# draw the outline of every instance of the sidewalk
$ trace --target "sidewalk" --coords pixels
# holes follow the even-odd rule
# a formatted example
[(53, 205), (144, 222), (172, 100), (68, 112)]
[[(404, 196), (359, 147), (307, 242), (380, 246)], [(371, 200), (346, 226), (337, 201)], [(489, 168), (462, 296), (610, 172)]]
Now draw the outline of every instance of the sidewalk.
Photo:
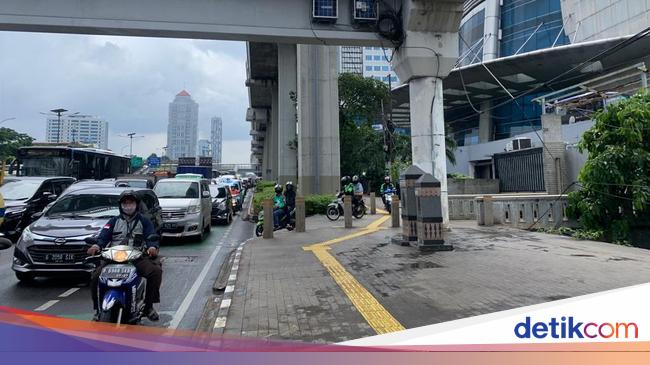
[[(343, 274), (353, 276), (362, 291), (369, 292), (384, 310), (405, 328), (410, 328), (643, 283), (650, 280), (650, 251), (590, 241), (576, 241), (571, 238), (499, 227), (477, 227), (475, 221), (452, 221), (452, 229), (446, 241), (454, 245), (455, 251), (422, 254), (415, 248), (390, 244), (390, 238), (399, 231), (387, 228), (329, 245), (331, 257), (345, 269)], [(226, 334), (298, 340), (308, 342), (336, 342), (375, 335), (379, 327), (367, 314), (373, 303), (355, 296), (355, 290), (344, 283), (340, 286), (314, 252), (303, 250), (305, 246), (360, 232), (361, 228), (345, 230), (342, 221), (330, 222), (323, 216), (308, 217), (306, 233), (279, 231), (272, 240), (256, 239), (248, 243), (242, 251), (237, 280), (225, 330)], [(377, 215), (354, 221), (356, 227), (367, 226), (383, 216)], [(388, 228), (389, 221), (382, 225)]]

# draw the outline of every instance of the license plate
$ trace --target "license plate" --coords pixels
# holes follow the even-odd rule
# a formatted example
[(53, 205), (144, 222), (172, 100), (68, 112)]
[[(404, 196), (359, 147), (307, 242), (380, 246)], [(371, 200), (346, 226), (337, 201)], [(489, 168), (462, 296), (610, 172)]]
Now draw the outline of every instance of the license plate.
[(163, 226), (164, 229), (175, 229), (177, 226), (177, 224), (175, 223), (164, 223)]
[(59, 263), (72, 262), (74, 261), (74, 254), (68, 253), (54, 253), (52, 254), (47, 254), (45, 258), (47, 262)]

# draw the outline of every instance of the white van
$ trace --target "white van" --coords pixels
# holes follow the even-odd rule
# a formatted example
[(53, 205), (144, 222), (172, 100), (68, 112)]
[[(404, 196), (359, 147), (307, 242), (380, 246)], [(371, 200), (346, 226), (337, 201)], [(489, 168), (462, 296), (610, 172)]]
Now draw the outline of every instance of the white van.
[(190, 236), (203, 238), (210, 232), (211, 226), (211, 212), (212, 204), (209, 186), (209, 180), (190, 178), (182, 178), (165, 179), (160, 180), (153, 189), (158, 197), (162, 211), (162, 217), (163, 221), (162, 230), (162, 237), (174, 237), (178, 238)]

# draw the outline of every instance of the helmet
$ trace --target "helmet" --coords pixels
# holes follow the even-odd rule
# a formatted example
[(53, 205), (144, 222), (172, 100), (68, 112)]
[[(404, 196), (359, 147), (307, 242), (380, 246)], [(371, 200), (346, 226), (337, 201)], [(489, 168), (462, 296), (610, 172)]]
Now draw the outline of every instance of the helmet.
[(384, 181), (385, 183), (389, 183), (391, 179), (390, 178), (389, 176), (385, 176), (384, 179)]
[(132, 200), (136, 202), (136, 204), (140, 204), (140, 199), (134, 190), (125, 190), (120, 194), (119, 199), (119, 203), (121, 204), (126, 200)]
[(347, 184), (349, 181), (349, 177), (347, 176), (343, 176), (341, 179), (341, 183), (343, 184)]
[(359, 177), (356, 175), (354, 175), (352, 179), (352, 182), (355, 183), (359, 182)]
[(276, 184), (274, 189), (277, 194), (282, 193), (283, 189), (282, 185)]
[(293, 190), (294, 186), (292, 181), (288, 181), (285, 185), (286, 190), (289, 191)]

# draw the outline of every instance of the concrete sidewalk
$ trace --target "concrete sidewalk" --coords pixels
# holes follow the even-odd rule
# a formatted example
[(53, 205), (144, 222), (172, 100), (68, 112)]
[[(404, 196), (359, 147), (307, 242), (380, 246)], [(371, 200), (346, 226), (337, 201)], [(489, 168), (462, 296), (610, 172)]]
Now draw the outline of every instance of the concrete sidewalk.
[[(475, 221), (452, 221), (452, 229), (446, 241), (454, 245), (455, 251), (422, 254), (415, 248), (390, 244), (390, 239), (398, 230), (382, 229), (329, 245), (329, 253), (361, 287), (375, 298), (386, 312), (406, 328), (410, 328), (622, 287), (650, 281), (650, 251), (591, 241), (578, 241), (565, 237), (517, 230), (504, 227), (477, 227)], [(308, 217), (308, 233), (279, 231), (272, 240), (254, 239), (243, 248), (234, 294), (224, 334), (299, 340), (309, 342), (336, 342), (374, 335), (378, 332), (377, 324), (367, 314), (372, 303), (355, 298), (346, 284), (339, 285), (316, 255), (303, 247), (360, 232), (361, 228), (345, 230), (342, 221), (330, 222), (323, 216)], [(377, 215), (354, 221), (356, 227), (366, 226), (383, 216)]]

